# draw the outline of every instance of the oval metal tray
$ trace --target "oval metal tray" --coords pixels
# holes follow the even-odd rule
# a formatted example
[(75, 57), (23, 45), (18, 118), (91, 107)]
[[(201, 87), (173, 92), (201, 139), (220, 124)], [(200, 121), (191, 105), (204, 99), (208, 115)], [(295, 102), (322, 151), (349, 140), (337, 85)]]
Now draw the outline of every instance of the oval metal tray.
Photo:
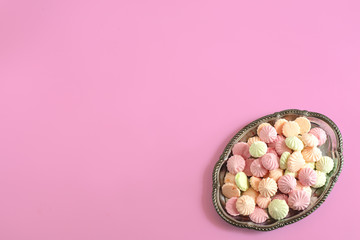
[[(213, 187), (212, 198), (214, 206), (218, 214), (227, 222), (237, 227), (253, 229), (261, 231), (270, 231), (286, 225), (294, 223), (306, 217), (317, 209), (326, 199), (338, 178), (342, 169), (343, 161), (342, 137), (340, 131), (334, 122), (324, 115), (314, 112), (305, 111), (294, 109), (289, 109), (259, 118), (244, 127), (230, 140), (215, 166), (213, 172)], [(323, 156), (329, 156), (334, 159), (334, 168), (327, 176), (327, 181), (324, 187), (317, 189), (313, 189), (310, 206), (303, 211), (295, 211), (290, 209), (289, 214), (285, 219), (278, 221), (269, 218), (265, 223), (257, 224), (250, 221), (249, 217), (241, 216), (237, 216), (235, 217), (228, 214), (225, 209), (226, 198), (221, 194), (221, 188), (226, 171), (226, 163), (228, 158), (232, 156), (231, 149), (238, 141), (245, 141), (250, 137), (256, 135), (256, 130), (257, 126), (264, 122), (268, 122), (272, 124), (279, 118), (284, 118), (288, 120), (293, 120), (300, 116), (305, 116), (310, 120), (312, 127), (321, 127), (327, 134), (327, 141), (319, 147), (321, 149)]]

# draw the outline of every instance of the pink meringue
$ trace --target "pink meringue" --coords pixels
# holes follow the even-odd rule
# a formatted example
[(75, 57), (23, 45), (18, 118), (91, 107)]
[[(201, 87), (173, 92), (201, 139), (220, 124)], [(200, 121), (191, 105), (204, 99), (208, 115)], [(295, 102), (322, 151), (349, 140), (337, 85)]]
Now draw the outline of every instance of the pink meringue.
[(310, 202), (310, 195), (306, 192), (302, 190), (295, 190), (289, 194), (288, 204), (290, 208), (291, 208), (298, 211), (306, 209), (309, 206)]
[(257, 131), (257, 135), (259, 136), (260, 135), (260, 131), (261, 131), (263, 127), (267, 126), (271, 126), (272, 125), (266, 122), (264, 123), (262, 123), (258, 126)]
[(249, 216), (250, 220), (256, 223), (262, 223), (266, 221), (269, 217), (267, 213), (264, 209), (257, 207), (255, 207), (255, 209)]
[(232, 151), (233, 155), (239, 155), (243, 157), (245, 159), (246, 159), (250, 158), (249, 145), (247, 143), (243, 142), (239, 142), (237, 143), (233, 146)]
[(317, 179), (317, 174), (316, 176), (315, 170), (314, 170), (310, 168), (303, 168), (299, 171), (298, 178), (300, 182), (303, 186), (311, 186), (315, 184)]
[(309, 131), (309, 133), (313, 134), (316, 138), (317, 136), (318, 142), (319, 140), (318, 146), (319, 146), (325, 143), (327, 139), (327, 137), (326, 133), (323, 129), (319, 128), (314, 128)]
[(275, 141), (277, 136), (277, 133), (275, 128), (270, 125), (265, 125), (267, 126), (262, 127), (259, 133), (259, 135), (260, 139), (266, 143), (270, 143)]
[(275, 145), (275, 149), (278, 154), (278, 155), (282, 155), (283, 152), (287, 152), (291, 153), (292, 151), (291, 149), (286, 146), (285, 139), (282, 135), (281, 138), (279, 138)]
[(261, 163), (260, 159), (257, 159), (253, 161), (250, 167), (250, 170), (253, 175), (253, 176), (257, 177), (261, 177), (265, 176), (268, 172), (268, 170), (263, 167)]
[(296, 179), (292, 176), (290, 175), (286, 175), (281, 177), (280, 178), (278, 181), (278, 187), (281, 192), (287, 194), (289, 193), (295, 189), (297, 184)]
[(272, 200), (277, 199), (281, 200), (285, 200), (286, 203), (288, 203), (288, 195), (279, 193), (275, 195), (272, 199)]
[(262, 166), (268, 170), (273, 170), (279, 168), (279, 159), (277, 155), (272, 153), (266, 153), (265, 155), (260, 158)]
[(237, 216), (240, 215), (240, 214), (236, 208), (236, 203), (238, 198), (237, 197), (233, 197), (227, 200), (226, 204), (225, 208), (228, 213), (233, 216)]
[(227, 162), (227, 168), (230, 173), (234, 175), (235, 175), (239, 172), (243, 171), (243, 170), (245, 167), (245, 162), (244, 158), (239, 155), (235, 155), (231, 157), (230, 157)]
[(250, 167), (252, 163), (255, 159), (251, 158), (247, 159), (245, 161), (245, 167), (243, 171), (248, 177), (250, 177), (254, 174), (251, 173)]

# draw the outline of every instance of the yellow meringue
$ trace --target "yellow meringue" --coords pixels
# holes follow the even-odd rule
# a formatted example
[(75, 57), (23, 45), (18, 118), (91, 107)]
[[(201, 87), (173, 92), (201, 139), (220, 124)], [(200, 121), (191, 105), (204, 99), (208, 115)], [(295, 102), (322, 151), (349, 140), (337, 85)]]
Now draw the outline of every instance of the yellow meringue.
[(334, 167), (334, 163), (333, 159), (327, 156), (322, 156), (319, 161), (316, 162), (316, 169), (325, 173), (327, 173), (331, 172)]
[(297, 137), (296, 136), (292, 136), (287, 138), (286, 137), (285, 142), (287, 147), (295, 151), (299, 151), (303, 150), (304, 146), (303, 142)]

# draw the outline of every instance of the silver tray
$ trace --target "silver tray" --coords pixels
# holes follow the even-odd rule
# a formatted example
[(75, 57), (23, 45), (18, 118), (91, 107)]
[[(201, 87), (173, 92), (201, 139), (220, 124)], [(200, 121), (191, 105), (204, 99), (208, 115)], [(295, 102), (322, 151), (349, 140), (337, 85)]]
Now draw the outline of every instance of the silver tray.
[[(218, 214), (227, 222), (237, 227), (246, 228), (262, 231), (270, 231), (286, 225), (294, 223), (306, 217), (317, 209), (326, 199), (339, 177), (343, 164), (343, 158), (342, 137), (340, 131), (334, 122), (324, 115), (314, 112), (305, 111), (294, 109), (290, 109), (265, 116), (254, 121), (242, 128), (230, 141), (225, 148), (214, 168), (213, 173), (213, 185), (212, 198), (214, 206)], [(238, 141), (245, 141), (250, 137), (256, 135), (257, 126), (264, 122), (268, 122), (272, 124), (279, 118), (284, 118), (288, 120), (293, 120), (300, 116), (305, 116), (310, 120), (312, 127), (321, 127), (327, 134), (327, 139), (325, 143), (319, 147), (322, 152), (323, 156), (328, 156), (334, 159), (334, 168), (327, 176), (326, 184), (321, 188), (313, 189), (311, 198), (311, 202), (308, 208), (302, 211), (295, 211), (290, 209), (288, 216), (284, 219), (278, 221), (273, 219), (269, 219), (265, 222), (261, 224), (257, 224), (250, 221), (249, 217), (243, 216), (232, 216), (227, 213), (225, 209), (226, 199), (222, 194), (220, 189), (222, 185), (226, 171), (226, 163), (228, 158), (232, 156), (231, 149)]]

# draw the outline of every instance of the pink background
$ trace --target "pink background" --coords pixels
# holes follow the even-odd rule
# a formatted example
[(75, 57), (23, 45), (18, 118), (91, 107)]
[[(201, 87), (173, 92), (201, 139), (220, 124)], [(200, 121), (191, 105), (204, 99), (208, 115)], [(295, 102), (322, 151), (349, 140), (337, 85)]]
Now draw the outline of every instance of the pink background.
[[(141, 239), (191, 239), (195, 238), (216, 239), (303, 239), (312, 235), (313, 239), (328, 238), (359, 239), (359, 208), (354, 207), (360, 195), (355, 187), (358, 182), (359, 161), (358, 130), (360, 92), (360, 1), (200, 1), (194, 0), (132, 1), (60, 1), (38, 0), (30, 1), (0, 0), (0, 240)], [(213, 167), (226, 144), (239, 129), (256, 118), (288, 108), (297, 108), (320, 112), (335, 120), (343, 134), (345, 165), (338, 182), (326, 202), (313, 214), (301, 222), (272, 232), (264, 233), (235, 228), (222, 220), (216, 213), (211, 202), (211, 176)]]

